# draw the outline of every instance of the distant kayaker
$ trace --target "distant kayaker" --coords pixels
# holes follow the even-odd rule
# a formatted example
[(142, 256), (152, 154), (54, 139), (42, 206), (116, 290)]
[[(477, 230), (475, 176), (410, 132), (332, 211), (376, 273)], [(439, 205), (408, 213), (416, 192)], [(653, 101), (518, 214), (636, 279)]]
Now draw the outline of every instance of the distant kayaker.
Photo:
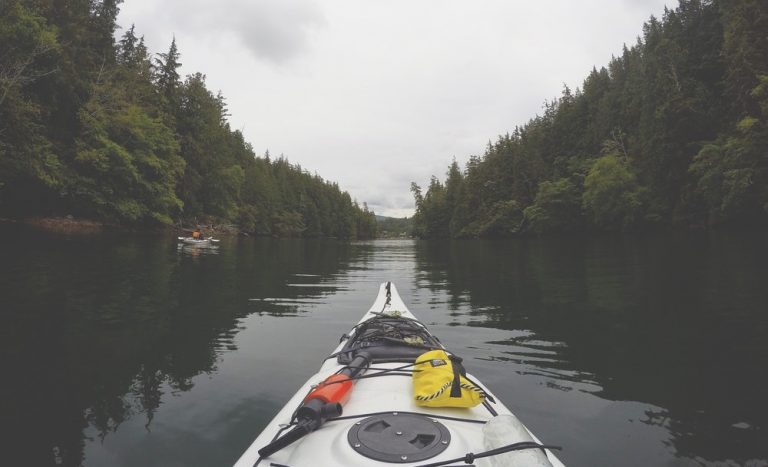
[(203, 236), (200, 230), (199, 229), (195, 229), (192, 233), (192, 238), (198, 240), (202, 240), (203, 238)]

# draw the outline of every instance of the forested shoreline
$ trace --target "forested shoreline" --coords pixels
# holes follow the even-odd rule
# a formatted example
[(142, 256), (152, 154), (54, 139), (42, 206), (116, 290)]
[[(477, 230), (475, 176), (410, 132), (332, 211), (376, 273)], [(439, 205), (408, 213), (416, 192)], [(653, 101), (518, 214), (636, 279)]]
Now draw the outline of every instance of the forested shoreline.
[(768, 222), (768, 4), (761, 0), (681, 0), (677, 9), (666, 9), (662, 19), (650, 17), (635, 45), (627, 47), (605, 67), (593, 69), (580, 88), (573, 91), (566, 86), (559, 98), (545, 104), (543, 113), (489, 144), (482, 156), (472, 156), (463, 171), (454, 160), (444, 182), (433, 176), (427, 189), (411, 184), (416, 204), (413, 232), (420, 237), (496, 237), (554, 232), (609, 230), (637, 230), (662, 227), (766, 226)]
[(135, 227), (152, 227), (185, 222), (234, 223), (244, 232), (262, 235), (355, 238), (373, 238), (376, 233), (376, 218), (364, 203), (362, 207), (336, 184), (326, 181), (281, 157), (257, 156), (240, 131), (230, 129), (225, 98), (208, 90), (203, 73), (180, 77), (181, 54), (174, 39), (167, 51), (153, 56), (133, 25), (115, 41), (120, 0), (70, 0), (65, 2), (5, 0), (0, 5), (0, 216), (15, 218), (68, 215)]

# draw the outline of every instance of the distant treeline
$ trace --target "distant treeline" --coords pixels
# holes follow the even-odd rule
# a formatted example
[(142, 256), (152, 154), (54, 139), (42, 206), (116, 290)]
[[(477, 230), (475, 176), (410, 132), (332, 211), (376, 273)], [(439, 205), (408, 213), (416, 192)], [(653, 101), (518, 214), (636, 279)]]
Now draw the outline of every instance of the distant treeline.
[(333, 184), (282, 159), (258, 158), (240, 131), (230, 129), (224, 97), (207, 90), (204, 75), (197, 73), (182, 79), (179, 75), (180, 55), (174, 39), (168, 51), (153, 57), (132, 25), (117, 42), (114, 38), (119, 0), (3, 0), (0, 4), (0, 215), (14, 217), (72, 215), (130, 225), (170, 224), (178, 221), (231, 222), (255, 234), (291, 236), (375, 237), (375, 215)]
[(424, 193), (417, 184), (411, 184), (416, 203), (415, 234), (424, 237), (508, 236), (513, 234), (584, 230), (626, 230), (668, 225), (702, 227), (720, 225), (765, 225), (768, 221), (768, 4), (763, 0), (682, 0), (675, 10), (666, 10), (661, 20), (651, 17), (634, 47), (624, 47), (622, 55), (612, 59), (607, 68), (593, 69), (579, 90), (564, 89), (561, 97), (545, 105), (543, 114), (489, 144), (483, 157), (472, 157), (463, 172), (454, 161), (444, 183), (434, 177)]
[(413, 218), (403, 217), (405, 218), (397, 218), (381, 216), (376, 216), (377, 223), (378, 225), (377, 230), (379, 238), (393, 238), (408, 237), (412, 236), (413, 230)]

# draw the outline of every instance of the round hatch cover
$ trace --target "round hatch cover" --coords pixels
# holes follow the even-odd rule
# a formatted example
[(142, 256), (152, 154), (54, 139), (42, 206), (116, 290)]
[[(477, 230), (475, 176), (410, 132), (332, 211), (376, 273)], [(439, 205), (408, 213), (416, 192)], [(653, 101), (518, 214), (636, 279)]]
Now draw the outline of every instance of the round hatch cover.
[(439, 454), (447, 448), (450, 441), (450, 432), (443, 424), (426, 416), (416, 414), (391, 412), (386, 414), (372, 416), (356, 423), (348, 432), (348, 440), (352, 448), (364, 456), (378, 461), (400, 463), (415, 462), (431, 458)]

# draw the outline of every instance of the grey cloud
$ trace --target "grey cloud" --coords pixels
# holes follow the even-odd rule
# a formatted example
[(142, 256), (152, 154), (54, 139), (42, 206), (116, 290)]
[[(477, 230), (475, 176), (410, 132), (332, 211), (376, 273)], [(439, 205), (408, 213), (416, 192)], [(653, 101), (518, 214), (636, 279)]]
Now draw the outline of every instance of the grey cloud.
[[(654, 0), (624, 0), (624, 2), (628, 4), (636, 7), (640, 7), (648, 11), (650, 17), (650, 11), (651, 11), (658, 6), (658, 1)], [(675, 8), (677, 1), (672, 0), (667, 2), (667, 6), (671, 8)]]
[(372, 206), (380, 206), (386, 208), (400, 209), (405, 208), (413, 208), (413, 199), (405, 196), (401, 192), (395, 195), (373, 191), (368, 196), (365, 202)]
[(238, 14), (231, 16), (234, 30), (247, 48), (258, 58), (262, 58), (277, 62), (282, 62), (301, 54), (309, 45), (309, 34), (312, 28), (321, 27), (325, 22), (323, 14), (314, 2), (303, 0), (269, 0), (257, 2), (243, 2), (242, 9)]
[(407, 187), (399, 187), (403, 189), (394, 190), (390, 184), (386, 186), (372, 186), (365, 190), (365, 199), (359, 202), (365, 201), (369, 207), (374, 210), (376, 214), (395, 217), (411, 216), (414, 208), (414, 201)]
[(214, 3), (204, 0), (168, 0), (151, 4), (156, 10), (149, 12), (142, 12), (149, 21), (143, 21), (136, 27), (163, 30), (172, 30), (180, 34), (186, 34), (208, 40), (221, 42), (222, 37), (233, 36), (257, 59), (283, 64), (306, 51), (310, 44), (309, 36), (313, 28), (322, 27), (326, 22), (322, 11), (314, 0), (220, 0)]

